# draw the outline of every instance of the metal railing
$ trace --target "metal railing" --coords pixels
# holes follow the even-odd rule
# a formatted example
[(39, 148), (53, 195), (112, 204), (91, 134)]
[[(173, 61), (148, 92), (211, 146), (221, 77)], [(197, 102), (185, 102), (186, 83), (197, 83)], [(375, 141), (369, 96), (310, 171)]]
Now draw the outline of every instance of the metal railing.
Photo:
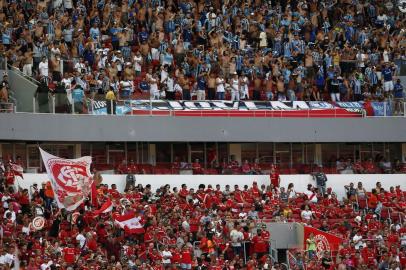
[(23, 73), (20, 69), (9, 64), (7, 64), (8, 69), (9, 69), (15, 72), (19, 75), (30, 81), (35, 84), (38, 85), (41, 83), (33, 77), (31, 76), (29, 76)]
[(11, 113), (16, 112), (16, 109), (14, 104), (12, 103), (7, 103), (3, 102), (1, 103), (0, 104), (0, 113)]
[(62, 104), (58, 101), (57, 94), (49, 94), (48, 98), (43, 105), (41, 110), (38, 105), (38, 99), (33, 96), (33, 113), (52, 113), (75, 114), (98, 115), (135, 116), (159, 116), (182, 117), (243, 117), (266, 118), (347, 118), (360, 117), (364, 118), (368, 117), (406, 117), (406, 102), (402, 99), (395, 99), (383, 102), (371, 102), (364, 105), (364, 109), (356, 108), (357, 109), (335, 107), (326, 109), (292, 109), (282, 110), (258, 109), (254, 110), (244, 109), (206, 109), (202, 108), (198, 109), (178, 108), (161, 108), (157, 105), (153, 106), (153, 101), (145, 101), (141, 104), (134, 104), (135, 100), (105, 100), (87, 99), (82, 102), (76, 102), (69, 98), (63, 98), (67, 101)]

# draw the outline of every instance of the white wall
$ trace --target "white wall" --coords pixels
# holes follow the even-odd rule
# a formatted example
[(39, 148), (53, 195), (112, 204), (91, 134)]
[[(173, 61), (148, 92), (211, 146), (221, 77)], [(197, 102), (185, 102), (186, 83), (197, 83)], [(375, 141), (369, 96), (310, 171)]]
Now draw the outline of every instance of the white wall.
[[(326, 186), (328, 187), (332, 187), (338, 198), (340, 199), (346, 196), (344, 185), (348, 185), (352, 181), (356, 186), (358, 182), (362, 182), (365, 189), (369, 191), (376, 186), (376, 182), (381, 182), (383, 187), (387, 190), (392, 186), (400, 185), (402, 190), (406, 189), (406, 174), (331, 174), (327, 176), (328, 180)], [(281, 185), (286, 187), (289, 183), (293, 183), (297, 192), (301, 192), (305, 191), (309, 183), (314, 185), (316, 184), (310, 175), (281, 175)]]
[[(251, 186), (253, 181), (257, 181), (259, 185), (264, 184), (268, 185), (270, 183), (268, 175), (136, 175), (136, 183), (140, 183), (144, 185), (150, 184), (154, 190), (163, 185), (168, 184), (172, 187), (176, 186), (180, 188), (181, 184), (186, 183), (189, 188), (197, 188), (199, 184), (203, 183), (207, 185), (210, 184), (214, 187), (219, 183), (223, 189), (227, 183), (233, 188), (236, 183), (241, 187), (245, 184)], [(333, 191), (337, 193), (339, 199), (345, 196), (344, 186), (352, 182), (356, 185), (357, 181), (361, 181), (366, 189), (370, 191), (375, 185), (378, 180), (386, 190), (391, 186), (401, 185), (401, 189), (406, 190), (406, 174), (396, 174), (392, 175), (386, 174), (365, 174), (361, 175), (351, 174), (346, 175), (336, 174), (333, 175), (327, 175), (328, 180), (327, 187), (332, 187)], [(315, 185), (315, 183), (310, 175), (281, 175), (281, 186), (287, 187), (288, 183), (293, 183), (297, 192), (301, 192), (305, 191), (309, 183)], [(48, 179), (47, 174), (34, 174), (26, 173), (23, 180), (19, 178), (18, 181), (21, 187), (27, 188), (34, 183), (40, 183)], [(123, 191), (125, 186), (125, 175), (119, 175), (103, 174), (103, 183), (111, 185), (115, 183), (119, 191)]]
[[(264, 184), (269, 185), (269, 175), (136, 175), (136, 183), (140, 183), (144, 185), (149, 184), (151, 185), (153, 190), (155, 190), (161, 186), (169, 183), (172, 187), (177, 186), (178, 188), (185, 183), (188, 187), (197, 189), (198, 185), (203, 183), (207, 185), (211, 184), (214, 188), (216, 184), (220, 184), (223, 189), (227, 183), (233, 188), (236, 183), (241, 187), (246, 184), (251, 186), (253, 181), (257, 181), (258, 185)], [(47, 180), (48, 178), (46, 174), (32, 174), (26, 173), (23, 180), (19, 179), (20, 187), (27, 188), (34, 183), (40, 183)], [(125, 186), (125, 175), (102, 174), (103, 178), (103, 183), (109, 185), (116, 184), (119, 191), (123, 191)]]

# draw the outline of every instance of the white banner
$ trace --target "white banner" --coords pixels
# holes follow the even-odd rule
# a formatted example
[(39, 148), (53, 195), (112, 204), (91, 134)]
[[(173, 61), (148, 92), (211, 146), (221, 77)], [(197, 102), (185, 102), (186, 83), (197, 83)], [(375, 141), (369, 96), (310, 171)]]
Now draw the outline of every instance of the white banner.
[(90, 193), (93, 180), (90, 171), (90, 167), (92, 160), (90, 156), (87, 156), (76, 159), (64, 159), (51, 155), (40, 148), (41, 155), (49, 178), (50, 179), (55, 199), (59, 208), (64, 208), (70, 211), (75, 210), (84, 200)]

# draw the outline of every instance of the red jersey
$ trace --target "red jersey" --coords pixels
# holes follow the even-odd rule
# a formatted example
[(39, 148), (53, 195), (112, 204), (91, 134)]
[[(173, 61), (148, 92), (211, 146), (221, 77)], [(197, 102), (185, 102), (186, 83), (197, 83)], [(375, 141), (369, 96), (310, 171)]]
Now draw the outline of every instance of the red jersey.
[(190, 250), (183, 250), (181, 254), (181, 263), (186, 264), (192, 264), (192, 256)]
[(253, 248), (255, 253), (264, 253), (268, 251), (268, 243), (266, 239), (261, 235), (262, 236), (255, 235), (252, 240), (253, 244)]
[(6, 184), (9, 185), (14, 185), (15, 178), (15, 174), (11, 171), (7, 172), (5, 172), (4, 177), (6, 181)]
[(63, 249), (64, 259), (66, 263), (73, 264), (76, 260), (75, 255), (76, 257), (77, 252), (78, 251), (74, 248), (67, 247)]

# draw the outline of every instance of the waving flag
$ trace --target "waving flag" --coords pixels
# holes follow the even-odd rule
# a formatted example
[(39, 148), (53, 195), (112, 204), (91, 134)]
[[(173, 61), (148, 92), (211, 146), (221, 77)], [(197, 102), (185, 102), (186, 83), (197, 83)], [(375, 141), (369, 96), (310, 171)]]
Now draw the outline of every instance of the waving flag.
[(101, 208), (95, 211), (94, 210), (94, 215), (97, 215), (111, 212), (113, 208), (113, 204), (110, 198), (108, 198), (108, 199), (101, 207)]
[(41, 155), (49, 178), (50, 180), (57, 204), (59, 208), (64, 208), (70, 211), (75, 210), (85, 199), (89, 195), (93, 181), (90, 171), (90, 166), (92, 161), (90, 156), (87, 156), (76, 159), (64, 159), (51, 155), (40, 148)]
[(316, 241), (316, 254), (319, 259), (321, 258), (325, 250), (326, 251), (332, 252), (333, 251), (337, 251), (339, 246), (343, 241), (344, 240), (340, 238), (331, 233), (325, 232), (309, 226), (304, 226), (304, 240), (303, 238), (304, 245), (304, 249), (306, 249), (306, 239), (308, 239), (311, 233), (313, 233), (315, 241)]
[(138, 216), (137, 216), (133, 213), (129, 213), (131, 214), (127, 214), (115, 217), (115, 223), (118, 225), (128, 233), (133, 234), (141, 234), (145, 232), (142, 223), (142, 217)]
[(23, 178), (23, 168), (22, 166), (15, 163), (9, 162), (11, 170), (15, 175), (20, 177)]

